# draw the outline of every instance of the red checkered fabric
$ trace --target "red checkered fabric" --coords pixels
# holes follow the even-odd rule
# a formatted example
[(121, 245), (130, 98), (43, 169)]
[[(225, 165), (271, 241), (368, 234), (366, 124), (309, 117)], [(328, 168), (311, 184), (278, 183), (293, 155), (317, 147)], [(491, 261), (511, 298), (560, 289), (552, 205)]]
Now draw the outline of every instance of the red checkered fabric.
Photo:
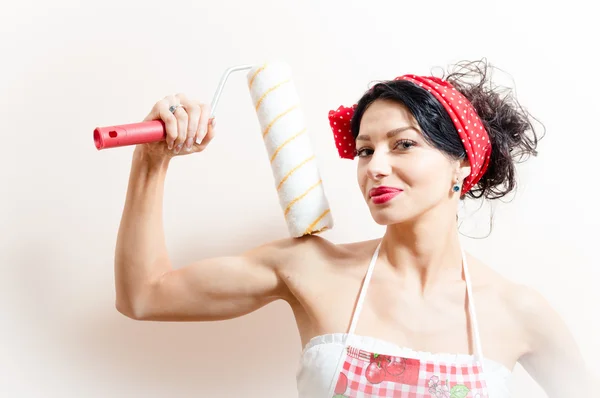
[(354, 348), (348, 347), (345, 361), (342, 368), (335, 388), (333, 398), (340, 398), (386, 397), (401, 398), (489, 398), (481, 367), (477, 363), (469, 364), (462, 364), (425, 361), (417, 359), (386, 355), (381, 355)]

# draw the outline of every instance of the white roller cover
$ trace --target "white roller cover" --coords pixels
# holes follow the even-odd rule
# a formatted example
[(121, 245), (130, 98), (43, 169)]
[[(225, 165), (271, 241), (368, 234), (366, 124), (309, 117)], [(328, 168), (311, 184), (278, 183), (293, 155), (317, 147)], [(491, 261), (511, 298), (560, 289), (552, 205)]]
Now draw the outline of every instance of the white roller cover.
[(262, 131), (262, 136), (267, 150), (280, 203), (291, 236), (296, 237), (320, 232), (333, 227), (333, 221), (315, 156), (312, 146), (296, 89), (292, 77), (291, 68), (285, 62), (272, 62), (252, 68), (247, 75), (249, 89)]

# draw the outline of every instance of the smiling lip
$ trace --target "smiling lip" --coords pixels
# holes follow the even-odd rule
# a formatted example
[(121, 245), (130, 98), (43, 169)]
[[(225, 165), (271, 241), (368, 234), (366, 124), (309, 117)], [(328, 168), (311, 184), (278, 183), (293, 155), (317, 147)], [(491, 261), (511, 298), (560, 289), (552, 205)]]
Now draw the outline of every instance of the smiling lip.
[(369, 195), (372, 201), (376, 204), (380, 204), (385, 203), (389, 201), (399, 195), (403, 190), (397, 188), (387, 187), (377, 187), (379, 188), (374, 188), (369, 191)]

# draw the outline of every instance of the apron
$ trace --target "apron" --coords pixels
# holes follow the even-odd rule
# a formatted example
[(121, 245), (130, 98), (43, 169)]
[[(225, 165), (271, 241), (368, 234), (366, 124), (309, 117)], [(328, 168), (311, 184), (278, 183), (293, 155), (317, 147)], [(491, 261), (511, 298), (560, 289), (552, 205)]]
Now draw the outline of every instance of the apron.
[(379, 352), (371, 352), (361, 349), (354, 333), (381, 245), (380, 241), (374, 254), (366, 274), (343, 350), (336, 369), (336, 376), (332, 381), (327, 398), (391, 397), (398, 398), (488, 398), (483, 367), (483, 358), (477, 321), (472, 297), (471, 284), (465, 252), (461, 249), (466, 284), (470, 318), (476, 350), (471, 363), (456, 363), (439, 360), (426, 360), (390, 355)]

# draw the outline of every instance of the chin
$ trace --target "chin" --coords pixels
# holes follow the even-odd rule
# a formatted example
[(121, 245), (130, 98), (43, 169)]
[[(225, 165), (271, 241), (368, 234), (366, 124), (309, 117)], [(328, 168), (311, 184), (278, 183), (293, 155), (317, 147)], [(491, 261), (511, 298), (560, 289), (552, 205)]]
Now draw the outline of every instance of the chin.
[(410, 220), (414, 218), (415, 214), (406, 210), (405, 208), (394, 208), (394, 205), (386, 208), (370, 208), (371, 215), (373, 219), (376, 223), (380, 225), (385, 226), (396, 224), (400, 224)]

